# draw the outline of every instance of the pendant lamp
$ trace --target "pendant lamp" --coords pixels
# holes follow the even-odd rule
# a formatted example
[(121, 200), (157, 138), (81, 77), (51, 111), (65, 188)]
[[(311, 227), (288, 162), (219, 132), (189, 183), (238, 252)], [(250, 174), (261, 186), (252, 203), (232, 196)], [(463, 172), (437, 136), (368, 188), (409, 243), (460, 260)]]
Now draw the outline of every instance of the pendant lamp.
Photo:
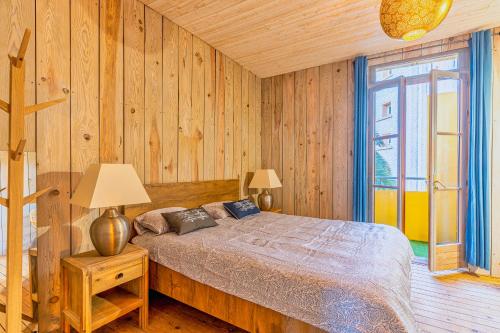
[(409, 41), (415, 40), (420, 38), (430, 31), (436, 28), (444, 19), (447, 15), (452, 5), (453, 0), (382, 0), (380, 11), (380, 23), (385, 33), (391, 38)]

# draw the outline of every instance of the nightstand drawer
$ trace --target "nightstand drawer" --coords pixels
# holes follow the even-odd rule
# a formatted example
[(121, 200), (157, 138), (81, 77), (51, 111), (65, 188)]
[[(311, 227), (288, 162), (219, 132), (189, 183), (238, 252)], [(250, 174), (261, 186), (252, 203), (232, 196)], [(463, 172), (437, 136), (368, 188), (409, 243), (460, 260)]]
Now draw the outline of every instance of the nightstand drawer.
[(142, 258), (130, 263), (130, 262), (113, 268), (101, 273), (93, 274), (92, 277), (92, 295), (94, 295), (101, 292), (143, 276), (143, 263)]

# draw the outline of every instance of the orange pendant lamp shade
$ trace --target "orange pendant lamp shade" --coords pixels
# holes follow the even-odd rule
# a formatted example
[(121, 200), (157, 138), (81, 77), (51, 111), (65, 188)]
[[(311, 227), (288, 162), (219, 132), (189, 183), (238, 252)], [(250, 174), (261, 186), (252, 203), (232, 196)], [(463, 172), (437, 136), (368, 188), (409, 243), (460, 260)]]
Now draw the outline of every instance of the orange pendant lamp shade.
[(444, 19), (447, 15), (452, 4), (452, 0), (382, 0), (380, 12), (380, 23), (385, 33), (391, 38), (409, 41), (421, 38), (427, 33), (437, 27)]

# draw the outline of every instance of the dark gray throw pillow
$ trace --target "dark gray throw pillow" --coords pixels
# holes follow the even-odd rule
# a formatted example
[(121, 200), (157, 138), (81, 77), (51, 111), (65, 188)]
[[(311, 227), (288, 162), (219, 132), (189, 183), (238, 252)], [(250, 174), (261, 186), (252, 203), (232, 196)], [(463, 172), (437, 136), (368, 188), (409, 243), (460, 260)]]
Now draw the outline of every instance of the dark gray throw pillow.
[(239, 201), (231, 202), (227, 202), (223, 203), (225, 208), (233, 217), (237, 219), (241, 219), (248, 216), (260, 213), (260, 209), (252, 202), (248, 199), (244, 199)]
[(179, 235), (185, 234), (200, 229), (217, 226), (218, 225), (212, 217), (207, 213), (205, 209), (201, 208), (195, 208), (176, 212), (162, 213), (162, 215), (165, 219), (169, 225), (169, 229), (175, 232)]

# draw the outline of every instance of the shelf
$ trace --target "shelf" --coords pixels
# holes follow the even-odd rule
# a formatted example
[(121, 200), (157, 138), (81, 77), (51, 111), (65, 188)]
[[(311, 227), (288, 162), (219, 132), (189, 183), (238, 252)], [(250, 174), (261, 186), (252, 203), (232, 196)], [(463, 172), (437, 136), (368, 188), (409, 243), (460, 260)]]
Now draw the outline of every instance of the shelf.
[[(115, 288), (102, 293), (92, 296), (92, 330), (97, 329), (118, 318), (142, 306), (143, 302), (141, 298), (119, 287)], [(67, 308), (64, 312), (67, 319), (73, 327), (80, 327), (80, 319), (79, 315)]]
[(94, 330), (142, 306), (143, 300), (137, 296), (123, 289), (118, 287), (94, 296), (92, 298), (92, 329)]

